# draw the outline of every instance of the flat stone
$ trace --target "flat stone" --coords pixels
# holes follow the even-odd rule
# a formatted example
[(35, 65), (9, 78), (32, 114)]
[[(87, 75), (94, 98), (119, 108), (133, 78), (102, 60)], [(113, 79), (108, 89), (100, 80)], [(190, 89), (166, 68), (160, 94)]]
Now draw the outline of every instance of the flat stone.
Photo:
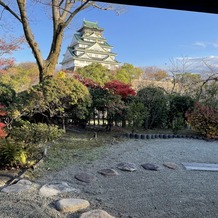
[(169, 162), (165, 162), (164, 164), (163, 162), (163, 166), (164, 166), (170, 169), (174, 169), (174, 170), (178, 168), (178, 167), (179, 166), (174, 163)]
[(73, 188), (68, 185), (69, 184), (65, 182), (61, 182), (59, 183), (52, 183), (46, 184), (41, 187), (39, 191), (40, 195), (47, 197), (53, 196), (59, 194), (59, 193), (68, 192), (73, 192), (78, 193), (82, 192), (78, 189)]
[(113, 169), (104, 169), (100, 170), (97, 172), (105, 176), (114, 176), (119, 175), (117, 171)]
[(157, 171), (159, 167), (157, 165), (149, 163), (146, 163), (141, 165), (145, 170)]
[(82, 199), (78, 199), (71, 198), (67, 199), (62, 199), (56, 202), (56, 209), (60, 211), (65, 213), (66, 212), (76, 212), (87, 208), (91, 205), (90, 204), (87, 200)]
[(19, 180), (16, 184), (13, 184), (2, 189), (1, 191), (6, 193), (10, 193), (15, 192), (13, 193), (18, 193), (22, 192), (27, 191), (32, 188), (32, 182), (28, 180), (24, 179), (21, 179), (23, 180)]
[(104, 210), (96, 209), (97, 210), (92, 210), (81, 214), (80, 217), (81, 218), (116, 218), (112, 216), (105, 211)]
[(80, 181), (87, 183), (91, 183), (91, 182), (96, 180), (96, 177), (87, 173), (79, 173), (75, 175), (75, 178)]
[(135, 164), (134, 163), (126, 162), (121, 162), (123, 163), (119, 163), (117, 166), (117, 168), (121, 170), (126, 171), (132, 172), (137, 170), (137, 168)]
[(188, 170), (193, 170), (208, 171), (218, 171), (218, 164), (214, 164), (202, 163), (182, 163), (184, 167)]

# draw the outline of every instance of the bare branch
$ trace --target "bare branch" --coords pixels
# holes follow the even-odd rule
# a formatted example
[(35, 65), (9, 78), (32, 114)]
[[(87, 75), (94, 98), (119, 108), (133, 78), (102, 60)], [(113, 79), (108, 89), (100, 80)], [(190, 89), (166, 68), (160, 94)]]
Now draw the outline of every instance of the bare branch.
[(64, 0), (61, 0), (59, 4), (59, 8), (64, 2)]
[(76, 14), (80, 12), (80, 11), (85, 9), (86, 8), (90, 6), (89, 5), (86, 7), (86, 6), (90, 1), (91, 0), (87, 0), (83, 2), (79, 7), (75, 9), (67, 19), (64, 24), (64, 27), (68, 26), (68, 25)]
[(10, 7), (0, 0), (0, 5), (6, 10), (10, 12), (8, 13), (10, 13), (18, 20), (22, 23), (22, 21), (20, 17), (18, 17), (20, 16), (16, 14)]

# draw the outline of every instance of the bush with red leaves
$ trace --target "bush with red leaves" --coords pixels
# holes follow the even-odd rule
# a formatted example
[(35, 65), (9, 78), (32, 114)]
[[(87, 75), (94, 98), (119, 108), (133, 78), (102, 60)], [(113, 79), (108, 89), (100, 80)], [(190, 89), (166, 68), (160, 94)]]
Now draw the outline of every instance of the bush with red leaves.
[(108, 89), (113, 92), (112, 93), (116, 95), (120, 95), (122, 98), (126, 98), (128, 96), (134, 96), (136, 95), (136, 91), (132, 88), (131, 89), (131, 84), (125, 84), (119, 81), (115, 80), (112, 81), (108, 82), (107, 82), (104, 87), (104, 89)]
[[(2, 122), (0, 122), (0, 138), (3, 138), (7, 135), (5, 131), (4, 130), (4, 126), (5, 128), (6, 124)], [(6, 112), (4, 110), (4, 106), (0, 104), (0, 118), (6, 115)]]
[(200, 132), (203, 136), (207, 138), (212, 139), (218, 138), (218, 109), (207, 106), (201, 105), (200, 103), (196, 103), (193, 111), (189, 112), (186, 113), (186, 117), (188, 122), (193, 128), (194, 129)]

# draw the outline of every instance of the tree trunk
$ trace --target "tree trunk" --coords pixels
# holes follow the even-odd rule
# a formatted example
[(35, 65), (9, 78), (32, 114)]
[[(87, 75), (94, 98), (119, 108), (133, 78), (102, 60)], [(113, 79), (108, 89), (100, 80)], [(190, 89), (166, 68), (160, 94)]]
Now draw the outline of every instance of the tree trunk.
[(44, 61), (43, 63), (43, 67), (39, 67), (39, 81), (41, 84), (44, 80), (50, 76), (53, 76), (55, 71), (56, 66), (58, 59), (58, 55), (55, 55), (55, 57), (50, 58)]

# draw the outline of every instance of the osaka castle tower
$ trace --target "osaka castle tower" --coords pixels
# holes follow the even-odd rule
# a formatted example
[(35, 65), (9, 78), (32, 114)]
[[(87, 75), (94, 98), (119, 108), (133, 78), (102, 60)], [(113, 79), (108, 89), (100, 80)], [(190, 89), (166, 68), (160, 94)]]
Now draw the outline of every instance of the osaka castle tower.
[(63, 69), (71, 70), (75, 70), (78, 68), (86, 66), (93, 63), (99, 63), (111, 70), (118, 68), (121, 64), (115, 60), (116, 54), (111, 51), (112, 47), (108, 44), (106, 40), (102, 34), (104, 29), (99, 27), (97, 22), (92, 22), (84, 20), (83, 22), (83, 26), (75, 33), (71, 43), (68, 47), (64, 55), (63, 61), (61, 63)]

